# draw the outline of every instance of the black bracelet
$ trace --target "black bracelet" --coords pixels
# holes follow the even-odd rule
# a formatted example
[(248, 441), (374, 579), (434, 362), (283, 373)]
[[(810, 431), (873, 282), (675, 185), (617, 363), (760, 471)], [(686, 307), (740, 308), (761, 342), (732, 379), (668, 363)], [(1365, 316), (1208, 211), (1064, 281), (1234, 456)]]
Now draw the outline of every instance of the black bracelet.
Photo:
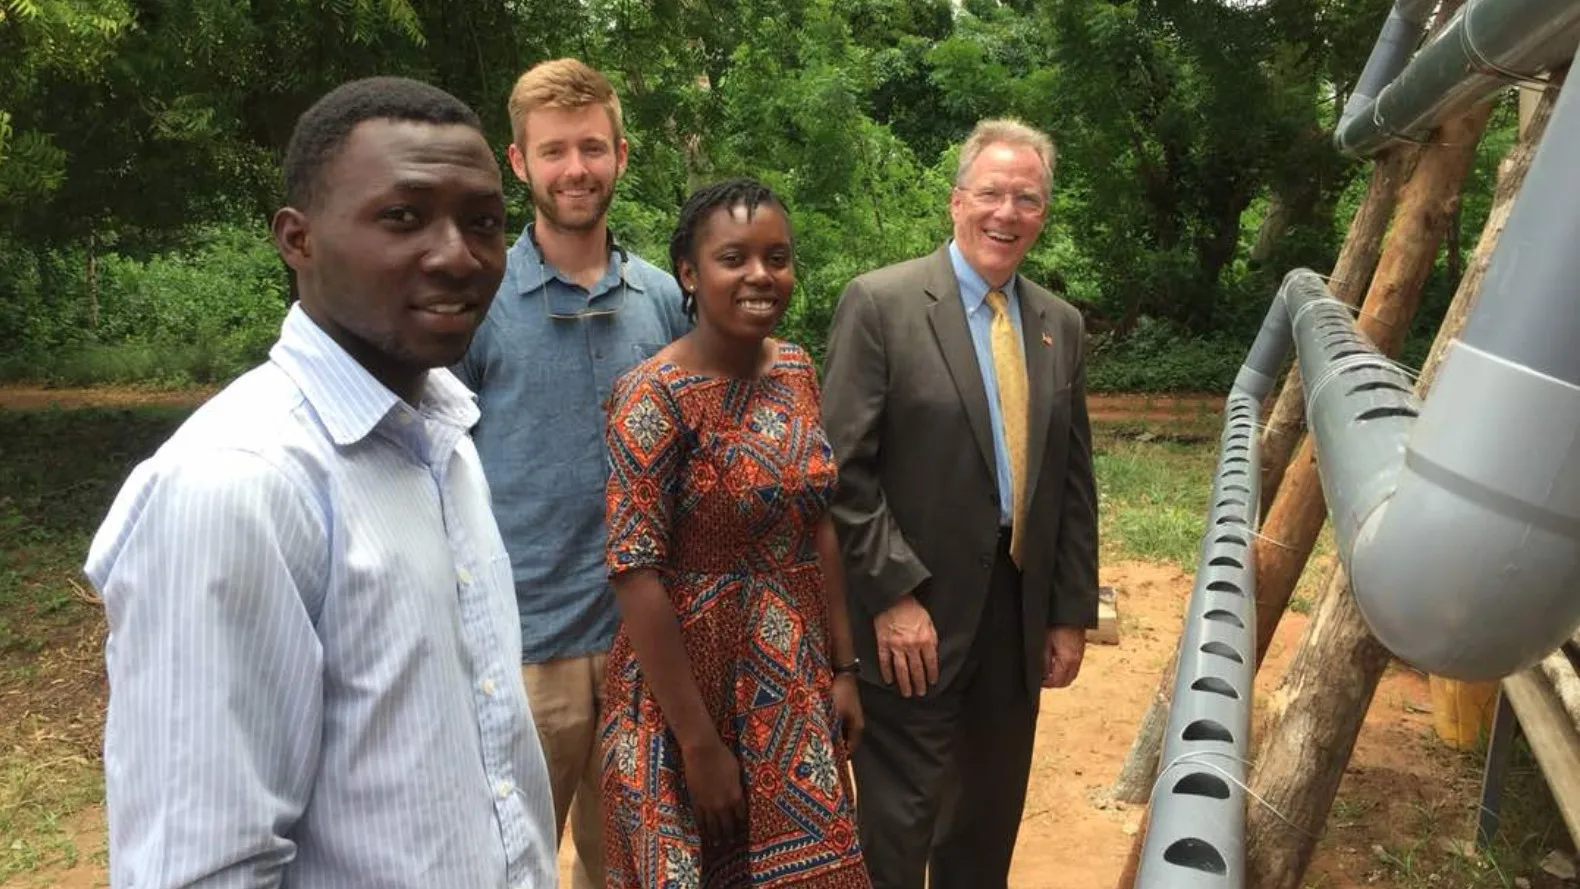
[(853, 658), (848, 664), (837, 664), (833, 666), (833, 675), (837, 677), (841, 675), (856, 675), (859, 673), (860, 663), (860, 658)]

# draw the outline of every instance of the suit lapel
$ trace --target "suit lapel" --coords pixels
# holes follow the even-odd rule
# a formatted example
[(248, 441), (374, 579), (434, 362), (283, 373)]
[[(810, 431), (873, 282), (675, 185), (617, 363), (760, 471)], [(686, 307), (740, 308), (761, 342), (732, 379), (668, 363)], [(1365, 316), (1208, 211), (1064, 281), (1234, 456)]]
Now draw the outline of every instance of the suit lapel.
[(1028, 497), (1035, 491), (1047, 444), (1053, 401), (1056, 363), (1047, 316), (1047, 304), (1031, 292), (1022, 277), (1017, 288), (1022, 316), (1023, 347), (1028, 378), (1027, 474), (1026, 493)]
[(990, 416), (982, 375), (947, 249), (935, 252), (930, 279), (924, 286), (932, 302), (928, 311), (928, 319), (963, 405), (968, 422), (990, 476), (997, 477)]

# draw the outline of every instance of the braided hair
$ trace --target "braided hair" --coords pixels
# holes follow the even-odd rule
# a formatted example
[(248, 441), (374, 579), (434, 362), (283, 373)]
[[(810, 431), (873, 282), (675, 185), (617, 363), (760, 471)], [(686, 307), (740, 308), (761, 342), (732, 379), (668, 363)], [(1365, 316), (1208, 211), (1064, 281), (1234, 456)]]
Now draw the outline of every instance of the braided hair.
[[(781, 199), (767, 186), (753, 179), (737, 177), (700, 188), (691, 195), (681, 209), (676, 227), (670, 239), (670, 259), (673, 273), (678, 283), (681, 277), (680, 268), (682, 261), (692, 261), (695, 266), (696, 236), (703, 223), (713, 211), (722, 207), (744, 206), (749, 218), (762, 204), (776, 207), (785, 217), (788, 225), (789, 213)], [(683, 295), (683, 308), (689, 318), (695, 321), (696, 295), (682, 285)]]

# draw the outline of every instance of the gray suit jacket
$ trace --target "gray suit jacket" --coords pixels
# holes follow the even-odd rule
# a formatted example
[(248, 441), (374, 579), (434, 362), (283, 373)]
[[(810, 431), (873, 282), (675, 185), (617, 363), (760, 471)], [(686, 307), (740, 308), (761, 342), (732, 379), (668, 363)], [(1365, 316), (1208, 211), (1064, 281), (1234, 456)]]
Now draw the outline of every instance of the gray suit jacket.
[[(940, 688), (958, 672), (972, 645), (995, 558), (1000, 512), (987, 397), (947, 248), (863, 275), (848, 284), (837, 307), (828, 342), (823, 385), (823, 420), (839, 463), (839, 488), (832, 511), (844, 554), (856, 651), (863, 662), (862, 678), (879, 683), (873, 618), (903, 595), (914, 592), (931, 615), (939, 635)], [(1040, 686), (1047, 627), (1097, 625), (1097, 504), (1084, 385), (1083, 321), (1075, 309), (1021, 276), (1016, 285), (1022, 316), (1030, 407), (1028, 454), (1030, 496), (1023, 530), (1022, 601), (1027, 680), (1031, 689)]]

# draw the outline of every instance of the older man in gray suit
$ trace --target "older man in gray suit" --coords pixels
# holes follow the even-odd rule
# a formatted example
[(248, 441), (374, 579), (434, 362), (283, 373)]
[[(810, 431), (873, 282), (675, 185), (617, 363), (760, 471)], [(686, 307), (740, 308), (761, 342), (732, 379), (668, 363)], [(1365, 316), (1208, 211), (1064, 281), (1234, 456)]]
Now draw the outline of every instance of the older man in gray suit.
[(1005, 887), (1025, 798), (1041, 688), (1063, 688), (1075, 679), (1097, 611), (1097, 511), (1085, 393), (1081, 318), (1074, 309), (1016, 272), (1044, 225), (1055, 150), (1048, 136), (1012, 119), (980, 122), (962, 148), (950, 207), (955, 236), (934, 254), (861, 275), (843, 293), (831, 329), (825, 369), (824, 421), (841, 467), (833, 513), (845, 555), (867, 733), (854, 757), (861, 836), (875, 889), (971, 889)]

